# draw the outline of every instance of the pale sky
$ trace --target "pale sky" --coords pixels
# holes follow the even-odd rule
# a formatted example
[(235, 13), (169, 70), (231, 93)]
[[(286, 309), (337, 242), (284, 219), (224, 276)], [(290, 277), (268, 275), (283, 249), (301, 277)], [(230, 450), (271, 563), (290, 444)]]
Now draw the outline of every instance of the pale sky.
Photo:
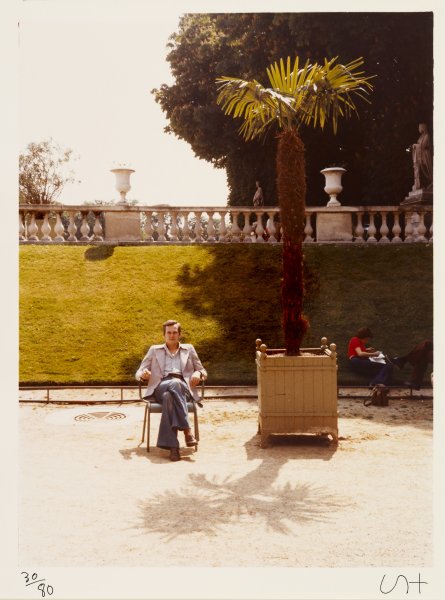
[(164, 83), (173, 82), (166, 56), (168, 37), (177, 30), (181, 12), (178, 2), (165, 2), (161, 7), (151, 2), (124, 2), (28, 0), (20, 5), (19, 82), (19, 134), (21, 151), (30, 142), (37, 142), (51, 137), (63, 147), (70, 147), (80, 158), (72, 163), (79, 184), (68, 184), (59, 199), (63, 203), (80, 204), (87, 200), (116, 200), (120, 197), (114, 187), (116, 177), (109, 171), (117, 163), (126, 163), (136, 171), (131, 177), (132, 188), (127, 195), (127, 199), (137, 199), (140, 204), (203, 205), (226, 206), (228, 191), (225, 172), (196, 157), (188, 144), (162, 131), (167, 122), (162, 111), (150, 91)]

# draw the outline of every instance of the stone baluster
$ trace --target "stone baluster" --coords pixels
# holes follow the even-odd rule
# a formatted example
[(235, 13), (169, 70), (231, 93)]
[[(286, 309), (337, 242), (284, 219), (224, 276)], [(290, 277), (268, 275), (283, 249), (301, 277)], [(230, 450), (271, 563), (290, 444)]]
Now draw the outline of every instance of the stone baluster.
[(68, 234), (69, 234), (67, 241), (73, 242), (77, 242), (78, 241), (76, 236), (77, 230), (77, 228), (75, 222), (75, 213), (70, 211), (68, 214), (69, 216)]
[(433, 227), (432, 229), (433, 221), (433, 216), (432, 211), (428, 210), (426, 210), (425, 214), (425, 218), (429, 217), (428, 218), (428, 225), (426, 224), (425, 223), (427, 230), (426, 234), (427, 240), (429, 242), (433, 241), (432, 240)]
[(228, 241), (227, 230), (226, 224), (225, 220), (227, 213), (223, 211), (219, 211), (218, 213), (220, 218), (219, 219), (218, 231), (217, 236), (218, 242), (223, 243)]
[(416, 209), (413, 211), (411, 219), (413, 227), (413, 237), (415, 242), (418, 242), (419, 232), (420, 216)]
[(240, 237), (241, 231), (238, 224), (238, 220), (239, 212), (237, 211), (233, 211), (231, 212), (232, 218), (231, 233), (231, 237), (233, 242), (238, 242), (240, 241)]
[(48, 212), (44, 214), (43, 222), (41, 228), (42, 235), (41, 240), (43, 242), (51, 242), (52, 240), (51, 236), (50, 235), (51, 231), (51, 227), (49, 223), (49, 217)]
[(368, 237), (367, 242), (370, 243), (376, 243), (377, 241), (375, 235), (377, 231), (374, 220), (375, 218), (375, 213), (371, 212), (370, 211), (369, 216), (370, 221), (368, 229)]
[(195, 237), (194, 241), (199, 243), (203, 241), (202, 233), (203, 229), (201, 223), (201, 217), (202, 213), (201, 211), (199, 212), (195, 212), (196, 221), (195, 226)]
[(93, 213), (95, 220), (93, 228), (93, 240), (96, 241), (103, 241), (103, 229), (100, 220), (100, 212), (93, 212)]
[(26, 239), (25, 234), (24, 217), (24, 213), (20, 211), (19, 214), (19, 240), (21, 241), (25, 241)]
[(182, 211), (176, 211), (176, 222), (178, 231), (177, 234), (178, 241), (182, 242), (183, 240), (183, 224), (184, 220)]
[(256, 243), (264, 243), (265, 241), (263, 236), (264, 234), (264, 229), (262, 223), (262, 218), (263, 212), (258, 212), (254, 214), (256, 214), (257, 224), (255, 229), (256, 239)]
[(184, 215), (184, 221), (182, 231), (183, 237), (182, 235), (182, 240), (185, 242), (189, 242), (191, 238), (191, 232), (189, 224), (189, 212), (185, 212)]
[(245, 222), (244, 227), (242, 231), (243, 242), (252, 242), (251, 235), (250, 214), (250, 212), (244, 212)]
[(165, 212), (159, 212), (157, 213), (158, 219), (158, 224), (157, 228), (158, 236), (158, 242), (163, 242), (167, 241), (166, 236), (165, 216)]
[(209, 210), (207, 212), (208, 217), (207, 234), (208, 234), (207, 241), (209, 242), (213, 242), (217, 241), (215, 236), (216, 232), (214, 222), (213, 220), (214, 212)]
[(59, 242), (65, 242), (64, 234), (65, 232), (60, 213), (56, 213), (56, 223), (54, 228), (55, 236), (54, 241)]
[(146, 241), (150, 242), (154, 242), (153, 233), (153, 225), (152, 220), (153, 212), (151, 211), (146, 211), (145, 214), (145, 225), (144, 229), (146, 236)]
[(405, 243), (412, 243), (414, 240), (413, 234), (414, 230), (412, 222), (412, 216), (411, 212), (406, 212), (405, 215)]
[(387, 212), (385, 211), (381, 211), (381, 215), (382, 221), (380, 229), (380, 233), (381, 237), (380, 238), (379, 243), (389, 243), (390, 241), (388, 237), (389, 229), (388, 225), (387, 224)]
[(277, 238), (275, 236), (276, 230), (274, 218), (275, 213), (273, 212), (269, 212), (268, 214), (267, 212), (268, 219), (266, 224), (268, 235), (268, 242), (271, 243), (277, 242)]
[(177, 211), (172, 211), (171, 214), (171, 226), (170, 237), (170, 241), (178, 241), (179, 239), (179, 229), (177, 220), (178, 216)]
[(36, 221), (36, 214), (33, 212), (31, 215), (31, 221), (29, 226), (28, 227), (28, 240), (31, 241), (38, 241), (38, 227)]
[(357, 224), (355, 230), (355, 237), (354, 242), (362, 243), (365, 241), (363, 236), (364, 232), (363, 221), (363, 212), (357, 212)]
[(425, 215), (423, 211), (419, 211), (419, 221), (417, 231), (418, 231), (418, 235), (416, 241), (417, 242), (423, 242), (423, 243), (427, 242), (427, 240), (425, 236), (426, 230), (426, 228), (424, 220)]
[(304, 230), (305, 236), (304, 242), (310, 242), (308, 243), (314, 242), (314, 238), (312, 237), (313, 229), (311, 223), (311, 213), (305, 213), (305, 226)]
[(401, 228), (399, 220), (399, 213), (395, 211), (394, 218), (394, 224), (392, 230), (393, 237), (391, 241), (393, 242), (391, 243), (401, 243), (402, 241), (401, 236), (400, 238)]
[(90, 234), (90, 228), (87, 219), (88, 215), (88, 211), (82, 211), (81, 213), (82, 219), (82, 223), (80, 229), (81, 235), (82, 233), (80, 240), (83, 241), (90, 241), (89, 232)]
[(159, 240), (158, 231), (159, 218), (159, 214), (158, 212), (154, 212), (152, 213), (153, 217), (152, 222), (153, 239), (156, 243)]

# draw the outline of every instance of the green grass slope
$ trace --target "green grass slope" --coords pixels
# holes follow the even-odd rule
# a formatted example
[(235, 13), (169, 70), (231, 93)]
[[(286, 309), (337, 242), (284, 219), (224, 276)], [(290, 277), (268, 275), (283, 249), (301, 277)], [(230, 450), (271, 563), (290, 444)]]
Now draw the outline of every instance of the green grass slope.
[[(254, 357), (255, 339), (259, 337), (270, 347), (283, 347), (280, 320), (280, 288), (281, 248), (277, 246), (237, 245), (138, 247), (21, 246), (20, 251), (20, 382), (25, 383), (134, 383), (134, 373), (149, 345), (162, 342), (161, 323), (170, 318), (178, 319), (183, 325), (183, 340), (194, 344), (209, 373), (209, 384), (251, 384), (256, 380)], [(337, 343), (339, 356), (339, 382), (357, 381), (349, 372), (346, 353), (348, 339), (359, 326), (369, 325), (374, 331), (374, 345), (390, 354), (405, 352), (420, 339), (432, 338), (433, 318), (432, 246), (418, 244), (402, 246), (305, 246), (307, 291), (305, 310), (311, 325), (305, 341), (306, 346), (318, 345), (323, 335)]]

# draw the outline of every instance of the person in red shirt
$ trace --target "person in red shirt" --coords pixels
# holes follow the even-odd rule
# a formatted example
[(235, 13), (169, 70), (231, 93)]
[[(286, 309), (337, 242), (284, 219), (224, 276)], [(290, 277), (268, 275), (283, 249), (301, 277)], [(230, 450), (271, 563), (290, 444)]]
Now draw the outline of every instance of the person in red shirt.
[(355, 336), (350, 339), (348, 346), (348, 356), (351, 369), (357, 373), (371, 378), (369, 385), (372, 386), (389, 384), (392, 372), (392, 365), (384, 363), (372, 361), (371, 358), (377, 356), (381, 353), (368, 345), (373, 332), (367, 327), (363, 327), (358, 330)]

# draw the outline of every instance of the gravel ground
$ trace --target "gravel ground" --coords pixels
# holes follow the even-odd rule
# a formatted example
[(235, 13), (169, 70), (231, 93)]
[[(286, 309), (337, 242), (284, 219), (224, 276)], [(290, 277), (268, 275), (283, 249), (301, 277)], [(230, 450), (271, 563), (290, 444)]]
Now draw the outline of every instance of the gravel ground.
[(315, 436), (276, 436), (268, 449), (260, 449), (257, 432), (257, 406), (253, 400), (209, 400), (200, 412), (200, 442), (198, 452), (182, 447), (182, 461), (170, 463), (167, 452), (154, 447), (159, 414), (152, 417), (152, 447), (149, 454), (140, 443), (143, 407), (137, 404), (67, 405), (20, 404), (20, 429), (19, 563), (64, 567), (118, 566), (127, 567), (161, 566), (214, 567), (425, 567), (432, 566), (433, 491), (432, 470), (433, 401), (406, 398), (390, 400), (388, 408), (366, 407), (357, 399), (339, 399), (339, 446), (333, 446)]

